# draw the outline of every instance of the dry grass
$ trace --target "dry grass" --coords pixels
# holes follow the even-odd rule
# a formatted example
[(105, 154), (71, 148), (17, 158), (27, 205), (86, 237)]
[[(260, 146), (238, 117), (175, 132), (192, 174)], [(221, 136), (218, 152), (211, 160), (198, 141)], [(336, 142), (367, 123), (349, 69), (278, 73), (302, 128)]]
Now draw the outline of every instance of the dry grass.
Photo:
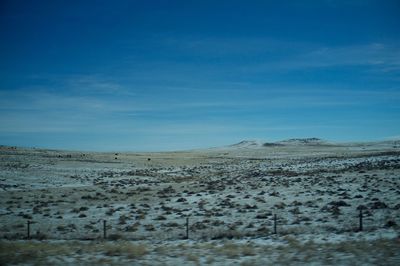
[(147, 254), (148, 252), (147, 247), (143, 245), (133, 244), (132, 243), (123, 241), (124, 242), (109, 243), (104, 246), (104, 254), (108, 256), (126, 256), (131, 259), (134, 259), (139, 258)]
[(191, 253), (187, 254), (186, 255), (186, 260), (196, 264), (199, 264), (200, 262), (198, 255)]
[(0, 242), (0, 264), (6, 263), (15, 264), (40, 260), (47, 257), (62, 254), (68, 255), (72, 253), (71, 247), (68, 245), (56, 245), (48, 243), (28, 242), (10, 242)]
[(110, 243), (94, 242), (87, 243), (71, 241), (72, 242), (61, 242), (55, 243), (30, 241), (18, 242), (0, 241), (0, 265), (9, 264), (13, 264), (33, 262), (44, 261), (51, 257), (60, 256), (64, 256), (68, 257), (83, 254), (103, 254), (107, 256), (125, 256), (130, 259), (138, 259), (149, 253), (145, 245), (131, 243), (124, 241)]
[(257, 251), (255, 246), (252, 244), (236, 244), (232, 242), (228, 242), (226, 243), (220, 247), (216, 248), (215, 249), (216, 254), (224, 256), (231, 259), (236, 258), (249, 256), (253, 256), (257, 255)]
[(319, 244), (311, 241), (302, 242), (293, 237), (285, 236), (280, 245), (268, 245), (253, 243), (239, 243), (233, 240), (219, 241), (211, 241), (200, 243), (190, 243), (182, 242), (178, 244), (167, 243), (147, 245), (128, 241), (100, 242), (67, 241), (69, 242), (29, 241), (14, 242), (10, 241), (0, 241), (0, 265), (31, 264), (47, 265), (54, 264), (54, 258), (61, 264), (67, 259), (75, 261), (77, 264), (91, 262), (104, 265), (127, 264), (139, 260), (140, 264), (154, 264), (156, 260), (173, 266), (174, 262), (167, 262), (166, 257), (182, 264), (201, 264), (203, 257), (206, 264), (224, 264), (263, 265), (267, 262), (271, 264), (287, 265), (300, 264), (341, 264), (398, 265), (400, 258), (400, 241), (396, 239), (383, 239), (371, 241), (348, 241), (337, 243), (329, 243)]

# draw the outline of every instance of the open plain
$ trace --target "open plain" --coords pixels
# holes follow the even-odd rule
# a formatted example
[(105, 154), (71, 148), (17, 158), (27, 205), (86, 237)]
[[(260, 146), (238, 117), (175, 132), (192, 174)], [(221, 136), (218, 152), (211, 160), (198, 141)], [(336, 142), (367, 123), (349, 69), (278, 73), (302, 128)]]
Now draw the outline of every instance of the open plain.
[(0, 264), (128, 264), (133, 263), (153, 265), (194, 264), (239, 264), (246, 265), (291, 264), (400, 265), (400, 141), (360, 143), (333, 143), (311, 138), (289, 140), (271, 143), (244, 141), (230, 146), (200, 150), (150, 153), (116, 152), (109, 153), (53, 150), (0, 146)]

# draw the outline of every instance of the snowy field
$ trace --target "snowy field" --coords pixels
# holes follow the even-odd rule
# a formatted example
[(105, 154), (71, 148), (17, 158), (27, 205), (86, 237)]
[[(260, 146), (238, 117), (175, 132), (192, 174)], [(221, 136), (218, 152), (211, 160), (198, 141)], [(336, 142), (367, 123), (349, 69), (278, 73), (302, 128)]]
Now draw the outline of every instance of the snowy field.
[[(352, 265), (400, 265), (400, 141), (392, 141), (369, 143), (330, 143), (315, 139), (295, 139), (273, 143), (246, 141), (227, 147), (177, 152), (149, 153), (101, 153), (18, 148), (0, 146), (0, 264), (111, 264), (176, 265), (231, 264), (254, 265), (282, 264), (325, 265), (329, 264)], [(362, 218), (362, 231), (360, 231), (360, 211)], [(27, 230), (29, 224), (29, 241)]]

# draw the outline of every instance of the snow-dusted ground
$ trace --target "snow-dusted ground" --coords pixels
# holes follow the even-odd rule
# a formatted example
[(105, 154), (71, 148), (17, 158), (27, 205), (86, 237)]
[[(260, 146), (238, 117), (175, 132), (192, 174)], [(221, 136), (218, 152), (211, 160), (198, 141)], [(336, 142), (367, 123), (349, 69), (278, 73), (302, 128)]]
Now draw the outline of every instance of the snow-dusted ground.
[[(320, 245), (335, 256), (331, 262), (341, 262), (347, 256), (356, 256), (339, 251), (341, 246), (351, 245), (366, 248), (372, 243), (384, 243), (382, 250), (398, 247), (391, 256), (386, 255), (388, 264), (400, 258), (398, 241), (400, 220), (400, 143), (395, 141), (368, 143), (333, 144), (315, 139), (299, 139), (272, 143), (246, 141), (226, 147), (182, 152), (148, 153), (98, 153), (0, 147), (0, 237), (8, 240), (0, 244), (5, 248), (14, 243), (19, 243), (17, 250), (23, 251), (25, 245), (41, 245), (35, 242), (17, 240), (26, 237), (26, 223), (30, 220), (31, 236), (52, 241), (68, 240), (65, 245), (77, 240), (90, 239), (97, 241), (103, 237), (103, 221), (107, 221), (107, 234), (109, 238), (136, 242), (123, 242), (114, 245), (145, 245), (147, 252), (140, 257), (142, 263), (157, 264), (172, 264), (188, 262), (193, 264), (260, 263), (271, 262), (282, 263), (299, 260), (309, 264), (303, 254), (294, 253), (298, 249), (309, 250), (309, 263), (329, 264), (329, 260), (314, 260), (311, 246)], [(164, 261), (161, 250), (170, 249), (178, 254), (184, 250), (194, 250), (184, 256), (170, 256)], [(225, 244), (231, 248), (224, 256), (213, 260), (206, 255), (225, 251)], [(51, 255), (51, 263), (66, 264), (65, 257)], [(113, 263), (127, 263), (127, 254), (111, 258)], [(363, 212), (363, 232), (358, 232), (360, 207)], [(186, 220), (189, 216), (189, 240), (182, 240), (186, 234)], [(281, 251), (292, 248), (293, 252), (284, 258), (280, 258)], [(111, 259), (101, 250), (97, 250), (99, 259)], [(383, 258), (379, 254), (364, 263), (376, 264), (375, 258)], [(275, 213), (277, 217), (277, 235), (273, 234)], [(265, 256), (264, 249), (271, 249), (272, 256)], [(242, 253), (251, 254), (247, 258)]]

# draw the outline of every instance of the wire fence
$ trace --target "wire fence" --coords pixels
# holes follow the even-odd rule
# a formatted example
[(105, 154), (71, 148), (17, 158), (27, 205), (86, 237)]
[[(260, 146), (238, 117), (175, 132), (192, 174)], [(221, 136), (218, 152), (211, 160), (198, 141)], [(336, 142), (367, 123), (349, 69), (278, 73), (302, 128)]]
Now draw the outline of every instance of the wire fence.
[(227, 219), (223, 216), (219, 217), (211, 217), (183, 216), (172, 219), (154, 219), (140, 220), (136, 219), (108, 217), (104, 219), (51, 219), (41, 220), (27, 219), (16, 221), (9, 227), (3, 227), (0, 237), (6, 239), (63, 239), (88, 240), (101, 239), (116, 240), (120, 239), (133, 240), (149, 240), (210, 239), (256, 237), (266, 237), (272, 235), (287, 235), (335, 233), (340, 234), (351, 232), (372, 232), (377, 230), (391, 228), (399, 232), (400, 226), (400, 210), (386, 209), (371, 210), (358, 208), (346, 214), (336, 215), (321, 215), (317, 217), (310, 217), (302, 215), (295, 215), (285, 212), (269, 213), (263, 216), (259, 215), (252, 219), (244, 218)]

